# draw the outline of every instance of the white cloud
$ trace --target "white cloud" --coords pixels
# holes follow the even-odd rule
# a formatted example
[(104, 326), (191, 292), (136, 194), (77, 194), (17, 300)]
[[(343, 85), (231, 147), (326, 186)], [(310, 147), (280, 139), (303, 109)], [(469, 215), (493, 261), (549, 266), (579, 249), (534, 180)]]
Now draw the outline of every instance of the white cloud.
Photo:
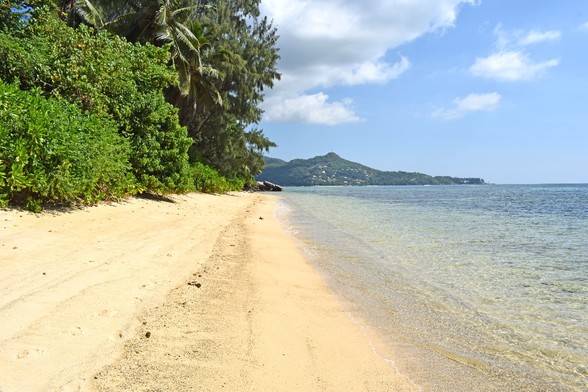
[(460, 118), (470, 112), (481, 111), (492, 111), (496, 109), (501, 99), (501, 95), (495, 91), (491, 93), (483, 94), (470, 94), (464, 98), (456, 98), (453, 102), (453, 106), (450, 108), (444, 108), (435, 110), (432, 114), (433, 117), (437, 117), (449, 120)]
[(579, 27), (581, 30), (588, 31), (588, 22), (587, 22), (583, 24)]
[(532, 30), (522, 38), (518, 40), (518, 44), (524, 46), (549, 41), (555, 41), (561, 39), (561, 32), (553, 30), (547, 31), (540, 31)]
[(345, 84), (352, 85), (367, 83), (384, 83), (392, 79), (395, 79), (410, 68), (410, 61), (405, 57), (401, 57), (400, 61), (394, 64), (387, 63), (381, 60), (369, 61), (359, 64), (354, 68), (349, 69), (339, 75), (339, 80)]
[(311, 95), (301, 95), (289, 99), (281, 100), (276, 97), (272, 97), (266, 101), (266, 120), (277, 122), (292, 122), (311, 123), (329, 125), (334, 125), (342, 123), (357, 122), (361, 119), (353, 112), (351, 100), (347, 99), (340, 102), (328, 102), (329, 96), (323, 93), (318, 93)]
[(505, 51), (510, 49), (514, 49), (526, 46), (552, 41), (556, 41), (560, 39), (562, 35), (560, 31), (556, 30), (548, 30), (544, 31), (536, 30), (524, 31), (520, 30), (510, 31), (505, 31), (500, 23), (498, 24), (493, 31), (496, 38), (496, 46), (499, 51)]
[(531, 80), (538, 76), (548, 69), (556, 66), (560, 63), (559, 59), (552, 59), (544, 62), (536, 63), (531, 60), (526, 54), (518, 51), (505, 51), (496, 53), (484, 58), (477, 58), (474, 64), (470, 67), (470, 71), (473, 75), (497, 80), (506, 81)]
[[(262, 0), (261, 5), (262, 12), (273, 20), (278, 30), (281, 61), (279, 65), (282, 78), (268, 94), (267, 100), (296, 102), (299, 97), (308, 104), (312, 102), (317, 105), (316, 111), (309, 109), (307, 117), (300, 113), (288, 117), (297, 118), (301, 121), (326, 122), (310, 117), (310, 113), (323, 113), (325, 108), (338, 109), (342, 112), (354, 113), (344, 102), (329, 102), (326, 94), (305, 95), (308, 91), (344, 85), (355, 85), (373, 83), (383, 84), (397, 78), (410, 68), (409, 58), (396, 55), (390, 51), (425, 34), (453, 27), (460, 7), (465, 4), (476, 5), (478, 0), (365, 0), (361, 2), (354, 0)], [(264, 106), (266, 113), (265, 119), (285, 118), (283, 109), (268, 102)], [(356, 122), (357, 115), (346, 116), (342, 115), (341, 119), (347, 118)], [(322, 98), (309, 101), (309, 97)], [(278, 116), (273, 110), (281, 111)]]

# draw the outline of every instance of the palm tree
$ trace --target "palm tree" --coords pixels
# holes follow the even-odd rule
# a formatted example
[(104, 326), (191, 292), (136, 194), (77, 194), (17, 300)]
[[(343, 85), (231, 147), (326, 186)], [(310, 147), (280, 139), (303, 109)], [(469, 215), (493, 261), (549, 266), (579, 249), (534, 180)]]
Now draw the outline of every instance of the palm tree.
[(114, 0), (73, 0), (73, 10), (87, 23), (98, 29), (105, 29), (125, 37), (132, 42), (150, 43), (156, 45), (170, 44), (171, 50), (171, 60), (178, 73), (179, 79), (179, 89), (182, 95), (188, 95), (191, 91), (192, 78), (199, 73), (206, 74), (215, 74), (213, 69), (202, 65), (200, 50), (209, 43), (202, 34), (202, 30), (193, 19), (202, 6), (195, 0), (130, 0), (126, 1)]

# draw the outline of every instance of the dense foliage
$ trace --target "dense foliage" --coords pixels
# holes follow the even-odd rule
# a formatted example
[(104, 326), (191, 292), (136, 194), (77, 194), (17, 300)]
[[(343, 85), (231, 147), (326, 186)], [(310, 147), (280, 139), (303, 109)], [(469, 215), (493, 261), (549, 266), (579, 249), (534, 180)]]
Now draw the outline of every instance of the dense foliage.
[(335, 185), (443, 185), (466, 184), (484, 184), (484, 180), (480, 178), (459, 178), (443, 176), (435, 177), (421, 173), (397, 171), (381, 171), (353, 162), (343, 159), (333, 152), (323, 156), (319, 156), (309, 159), (298, 159), (288, 162), (277, 159), (267, 158), (265, 170), (257, 178), (261, 181), (268, 181), (288, 186)]
[(18, 202), (33, 210), (39, 210), (41, 203), (64, 202), (93, 202), (110, 198), (117, 198), (135, 190), (135, 181), (129, 171), (130, 146), (126, 139), (120, 137), (114, 123), (105, 121), (94, 115), (83, 114), (77, 106), (60, 99), (47, 99), (42, 97), (39, 90), (23, 91), (16, 85), (6, 85), (0, 81), (0, 207), (11, 201)]
[[(185, 108), (196, 108), (189, 117), (190, 111), (185, 111), (183, 117), (190, 134), (195, 139), (195, 145), (191, 155), (193, 159), (202, 160), (219, 169), (225, 175), (236, 175), (242, 177), (250, 177), (260, 172), (264, 165), (261, 153), (269, 151), (275, 144), (266, 138), (261, 130), (255, 129), (245, 131), (247, 127), (258, 122), (263, 114), (258, 105), (262, 102), (264, 89), (272, 87), (274, 81), (280, 77), (275, 68), (279, 58), (276, 48), (277, 34), (268, 19), (260, 17), (256, 0), (234, 0), (229, 2), (200, 1), (201, 5), (209, 5), (200, 9), (199, 19), (205, 36), (209, 38), (211, 44), (202, 48), (201, 55), (204, 62), (213, 66), (218, 72), (218, 77), (203, 75), (194, 78), (196, 96), (184, 98), (181, 106)], [(206, 85), (200, 86), (204, 80)]]
[[(2, 87), (11, 93), (5, 96), (2, 116), (3, 142), (6, 146), (0, 159), (3, 176), (2, 202), (32, 200), (35, 205), (43, 202), (81, 200), (87, 202), (134, 192), (183, 192), (193, 190), (221, 192), (248, 186), (263, 167), (262, 153), (274, 146), (255, 125), (261, 118), (260, 106), (264, 88), (270, 87), (279, 76), (275, 68), (278, 57), (275, 30), (267, 20), (259, 17), (258, 0), (243, 0), (219, 3), (200, 0), (131, 0), (123, 2), (108, 0), (2, 0), (0, 10), (0, 80), (11, 85)], [(57, 122), (54, 110), (36, 113), (34, 122), (49, 127), (62, 127), (60, 131), (47, 129), (43, 139), (49, 143), (78, 143), (67, 147), (76, 152), (85, 143), (97, 142), (108, 133), (113, 146), (123, 146), (118, 155), (109, 149), (113, 162), (112, 174), (102, 173), (103, 180), (111, 175), (117, 186), (96, 196), (87, 189), (70, 193), (36, 190), (38, 175), (32, 175), (32, 188), (18, 188), (15, 182), (7, 185), (15, 158), (8, 155), (19, 133), (26, 134), (29, 130), (16, 128), (12, 119), (23, 115), (16, 97), (32, 99), (51, 108), (69, 104), (67, 111), (78, 110), (74, 118), (87, 117), (76, 124), (70, 141), (52, 139), (69, 137), (71, 124)], [(20, 152), (45, 159), (44, 145), (26, 144)], [(47, 177), (62, 169), (55, 159), (43, 163)], [(121, 178), (114, 167), (125, 168)], [(116, 141), (109, 132), (116, 130)]]
[(186, 190), (190, 179), (181, 177), (187, 173), (188, 160), (186, 154), (191, 141), (177, 120), (177, 110), (165, 101), (163, 89), (176, 81), (176, 75), (167, 65), (168, 53), (166, 48), (159, 48), (149, 45), (134, 45), (119, 37), (106, 33), (93, 34), (85, 25), (75, 30), (68, 27), (62, 22), (45, 14), (41, 14), (23, 29), (14, 34), (0, 34), (0, 57), (6, 59), (0, 66), (0, 78), (8, 82), (19, 80), (22, 89), (40, 87), (48, 97), (63, 98), (108, 121), (112, 120), (117, 124), (120, 134), (129, 139), (133, 152), (131, 159), (132, 168), (139, 182), (147, 189), (161, 191)]
[(195, 143), (190, 150), (191, 162), (203, 162), (213, 167), (228, 178), (240, 178), (252, 182), (254, 175), (260, 172), (264, 165), (262, 154), (276, 145), (266, 138), (261, 131), (253, 126), (261, 120), (262, 112), (259, 106), (263, 99), (263, 89), (272, 87), (274, 81), (280, 77), (276, 69), (278, 58), (276, 30), (268, 20), (259, 14), (259, 0), (235, 0), (224, 2), (205, 0), (133, 0), (125, 2), (109, 0), (75, 1), (67, 8), (70, 20), (77, 16), (98, 29), (105, 29), (124, 36), (130, 41), (158, 45), (169, 44), (171, 48), (171, 59), (179, 78), (179, 83), (166, 89), (167, 100), (180, 109), (180, 123), (188, 128), (188, 133)]

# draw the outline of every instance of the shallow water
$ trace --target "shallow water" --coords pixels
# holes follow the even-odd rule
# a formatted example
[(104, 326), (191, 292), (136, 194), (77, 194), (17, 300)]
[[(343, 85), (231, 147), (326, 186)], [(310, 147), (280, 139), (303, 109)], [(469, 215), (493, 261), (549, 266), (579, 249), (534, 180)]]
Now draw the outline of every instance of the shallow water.
[[(475, 370), (490, 391), (508, 385), (511, 390), (588, 390), (588, 185), (483, 186), (379, 187), (334, 187), (288, 188), (282, 195), (282, 216), (301, 243), (311, 259), (338, 293), (354, 304), (355, 311), (392, 342), (401, 340), (421, 349), (420, 353), (411, 353), (411, 357), (433, 353), (467, 368), (463, 378), (471, 377), (471, 369)], [(457, 388), (440, 380), (433, 383), (419, 380), (418, 374), (414, 380), (426, 390), (451, 390)], [(444, 366), (442, 361), (436, 360), (430, 366)], [(403, 369), (411, 370), (410, 360)], [(469, 386), (466, 378), (463, 389)]]

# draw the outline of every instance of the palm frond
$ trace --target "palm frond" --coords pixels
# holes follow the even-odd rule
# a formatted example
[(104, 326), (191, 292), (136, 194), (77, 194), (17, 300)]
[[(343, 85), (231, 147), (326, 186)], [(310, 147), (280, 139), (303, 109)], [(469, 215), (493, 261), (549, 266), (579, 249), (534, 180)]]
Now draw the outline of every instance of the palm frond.
[(86, 22), (99, 29), (101, 29), (104, 25), (104, 20), (101, 14), (97, 8), (88, 0), (75, 0), (74, 5), (75, 10), (78, 15)]
[(186, 11), (196, 11), (198, 7), (197, 5), (192, 5), (194, 6), (189, 6), (177, 9), (172, 11), (172, 16), (175, 17), (180, 14)]

